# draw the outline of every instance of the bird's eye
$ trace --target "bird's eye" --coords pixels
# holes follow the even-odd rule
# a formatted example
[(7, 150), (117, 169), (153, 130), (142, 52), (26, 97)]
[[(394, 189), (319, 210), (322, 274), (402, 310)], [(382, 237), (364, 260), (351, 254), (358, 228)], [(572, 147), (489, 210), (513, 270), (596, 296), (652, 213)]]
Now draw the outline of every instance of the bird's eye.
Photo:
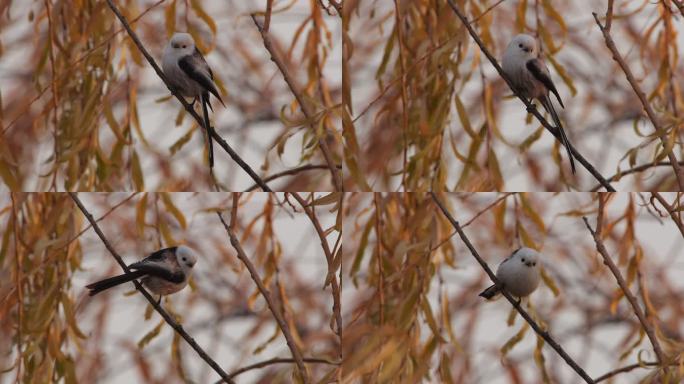
[(533, 262), (532, 265), (535, 266), (536, 266), (536, 262)]
[(525, 262), (525, 258), (522, 258), (521, 261), (524, 262)]
[(182, 45), (182, 48), (186, 48), (186, 45)]
[(186, 257), (183, 257), (182, 260), (185, 261), (187, 260)]
[(518, 48), (523, 48), (523, 45), (521, 44), (517, 45), (520, 47)]

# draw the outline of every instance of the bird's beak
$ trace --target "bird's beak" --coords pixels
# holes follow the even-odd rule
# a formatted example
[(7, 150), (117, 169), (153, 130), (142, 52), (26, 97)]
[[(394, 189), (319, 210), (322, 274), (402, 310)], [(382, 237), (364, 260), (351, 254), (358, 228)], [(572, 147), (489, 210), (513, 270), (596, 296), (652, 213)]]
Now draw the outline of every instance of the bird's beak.
[(526, 266), (531, 267), (533, 266), (532, 262), (529, 262), (529, 261), (525, 263)]
[(532, 50), (528, 48), (523, 48), (524, 51), (528, 53), (530, 53)]

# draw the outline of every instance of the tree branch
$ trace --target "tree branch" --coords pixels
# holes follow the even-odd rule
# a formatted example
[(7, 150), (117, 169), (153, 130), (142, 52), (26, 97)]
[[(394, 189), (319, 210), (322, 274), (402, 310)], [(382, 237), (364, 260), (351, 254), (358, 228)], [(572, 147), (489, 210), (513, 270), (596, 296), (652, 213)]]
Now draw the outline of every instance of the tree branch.
[[(233, 378), (239, 375), (248, 371), (265, 367), (271, 365), (285, 363), (292, 363), (296, 361), (291, 358), (273, 358), (271, 359), (252, 364), (238, 369), (230, 374), (229, 377)], [(303, 358), (303, 361), (309, 363), (315, 363), (333, 365), (340, 365), (340, 363), (321, 358)], [(215, 383), (220, 384), (220, 382)]]
[[(196, 342), (171, 315), (168, 314), (163, 308), (137, 280), (133, 280), (135, 287), (147, 300), (150, 304), (162, 317), (197, 353), (226, 383), (235, 383), (228, 375)], [(94, 218), (84, 206), (80, 200), (74, 192), (69, 192), (70, 196), (89, 222), (107, 249), (121, 267), (126, 273), (130, 272), (129, 268), (123, 261), (120, 255), (114, 249), (102, 232)]]
[[(656, 192), (651, 194), (653, 198), (657, 199), (660, 203), (667, 211), (673, 221), (678, 228), (684, 239), (684, 225), (680, 217), (675, 214), (675, 207), (671, 206), (660, 194)], [(682, 211), (677, 211), (678, 213)], [(679, 194), (676, 195), (679, 197)]]
[[(305, 165), (287, 170), (271, 175), (263, 179), (266, 183), (284, 176), (293, 175), (297, 174), (301, 172), (306, 171), (317, 169), (328, 169), (328, 165), (321, 164), (317, 165)], [(256, 183), (249, 188), (244, 192), (250, 192), (259, 187)], [(336, 167), (341, 170), (342, 169), (341, 165), (337, 165)]]
[(613, 58), (619, 65), (622, 70), (625, 74), (627, 80), (641, 102), (643, 107), (652, 123), (657, 134), (663, 146), (663, 150), (667, 151), (667, 155), (675, 174), (676, 179), (678, 183), (680, 191), (684, 191), (684, 175), (674, 154), (672, 145), (666, 136), (666, 132), (641, 88), (632, 73), (630, 68), (625, 62), (618, 50), (610, 34), (610, 30), (613, 12), (612, 13), (613, 4), (613, 0), (609, 0), (605, 27), (601, 24), (596, 13), (592, 12), (593, 16), (603, 35), (607, 48), (613, 53)]
[(666, 364), (665, 356), (656, 337), (652, 326), (645, 316), (642, 310), (617, 267), (609, 255), (601, 239), (601, 230), (603, 223), (603, 217), (605, 205), (605, 199), (599, 194), (599, 204), (597, 222), (597, 228), (595, 232), (589, 224), (588, 220), (585, 216), (583, 219), (587, 228), (592, 235), (596, 244), (596, 248), (603, 258), (604, 264), (610, 269), (623, 293), (629, 302), (633, 309), (635, 314), (640, 322), (653, 346), (654, 350), (660, 364)]
[(240, 194), (234, 193), (231, 220), (231, 226), (228, 225), (220, 212), (216, 212), (221, 222), (225, 228), (229, 236), (231, 244), (235, 250), (239, 259), (247, 268), (252, 278), (260, 292), (264, 298), (286, 340), (288, 346), (296, 363), (298, 369), (299, 375), (305, 384), (310, 382), (309, 375), (304, 364), (302, 355), (295, 342), (290, 331), (289, 326), (279, 311), (278, 311), (269, 291), (264, 284), (259, 275), (255, 267), (243, 250), (234, 230), (234, 225), (236, 221), (238, 204), (237, 203), (237, 198)]
[[(588, 383), (594, 383), (590, 376), (579, 366), (551, 336), (548, 331), (542, 329), (534, 320), (507, 291), (503, 290), (501, 292), (504, 296), (530, 325), (537, 334), (543, 338), (578, 375)], [(487, 264), (480, 256), (463, 231), (461, 227), (438, 198), (434, 192), (430, 192), (433, 200), (458, 233), (460, 237), (470, 251), (473, 256), (482, 267), (494, 283), (498, 285), (498, 280), (493, 271), (489, 268)]]
[[(610, 182), (615, 181), (626, 175), (634, 173), (638, 173), (651, 168), (665, 166), (671, 166), (671, 162), (665, 161), (664, 162), (650, 163), (641, 165), (615, 174), (607, 179)], [(593, 192), (597, 191), (601, 186), (600, 184), (595, 186), (590, 190)], [(680, 161), (679, 164), (680, 166), (684, 165), (684, 161)]]
[(215, 130), (205, 126), (203, 119), (195, 111), (191, 104), (187, 103), (183, 97), (170, 85), (163, 72), (156, 63), (156, 62), (147, 51), (137, 36), (112, 0), (106, 0), (110, 8), (120, 21), (135, 44), (173, 95), (179, 100), (185, 109), (207, 133), (213, 137), (219, 144), (230, 156), (260, 187), (264, 192), (272, 192), (271, 190), (257, 174), (252, 169), (229, 145), (222, 137), (217, 134)]
[[(554, 126), (550, 125), (533, 104), (519, 94), (505, 74), (497, 61), (489, 51), (466, 18), (452, 0), (447, 0), (449, 5), (467, 29), (472, 37), (500, 75), (505, 81), (516, 96), (525, 104), (528, 112), (535, 116), (542, 125), (562, 143), (561, 136), (558, 130)], [(568, 149), (571, 151), (577, 161), (608, 191), (615, 191), (609, 183), (595, 168), (591, 163), (587, 160), (570, 144)]]
[[(251, 15), (253, 21), (261, 35), (265, 49), (269, 52), (271, 59), (277, 66), (289, 88), (294, 95), (313, 133), (316, 134), (317, 128), (314, 123), (315, 112), (311, 110), (309, 105), (303, 97), (299, 88), (290, 74), (285, 64), (281, 59), (274, 48), (268, 32), (258, 22), (255, 15)], [(334, 162), (330, 148), (324, 138), (318, 138), (318, 144), (321, 151), (331, 173), (334, 186), (336, 191), (343, 191), (342, 179)]]

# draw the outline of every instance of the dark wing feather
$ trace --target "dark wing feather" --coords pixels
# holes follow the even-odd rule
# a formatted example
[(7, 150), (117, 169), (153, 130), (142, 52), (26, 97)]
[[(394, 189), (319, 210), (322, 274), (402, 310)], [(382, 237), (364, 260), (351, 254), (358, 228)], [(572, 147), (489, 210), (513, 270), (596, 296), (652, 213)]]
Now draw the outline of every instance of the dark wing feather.
[(175, 247), (172, 247), (161, 249), (152, 253), (139, 262), (135, 263), (130, 266), (131, 267), (139, 263), (149, 261), (161, 261), (165, 259), (165, 254), (166, 252), (170, 252), (175, 253), (177, 247), (173, 246)]
[[(201, 54), (196, 47), (194, 55), (187, 55), (181, 58), (178, 63), (179, 67), (193, 80), (200, 84), (205, 89), (219, 99), (220, 102), (224, 105), (216, 87), (213, 82), (213, 73)], [(207, 72), (202, 71), (201, 68), (205, 68)]]
[(146, 275), (157, 277), (173, 283), (181, 283), (185, 280), (185, 276), (183, 272), (179, 270), (175, 272), (171, 272), (166, 268), (160, 265), (152, 263), (139, 262), (131, 265), (129, 267), (137, 272), (141, 272)]
[(132, 271), (132, 272), (112, 277), (98, 281), (94, 283), (88, 284), (86, 287), (90, 290), (88, 295), (93, 296), (107, 289), (133, 280), (144, 276), (146, 273), (142, 271)]
[(564, 109), (564, 105), (554, 84), (546, 71), (543, 70), (543, 62), (537, 58), (527, 61), (526, 67), (535, 78), (543, 84), (549, 90), (555, 95), (559, 102)]

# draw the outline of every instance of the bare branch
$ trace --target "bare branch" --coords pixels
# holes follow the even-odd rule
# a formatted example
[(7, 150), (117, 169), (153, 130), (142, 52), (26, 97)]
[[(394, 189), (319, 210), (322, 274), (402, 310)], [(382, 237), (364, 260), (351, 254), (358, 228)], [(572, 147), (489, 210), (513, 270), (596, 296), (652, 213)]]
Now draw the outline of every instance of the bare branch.
[[(559, 131), (553, 126), (549, 124), (532, 103), (520, 95), (511, 84), (510, 80), (506, 77), (497, 61), (486, 47), (467, 19), (452, 0), (448, 0), (448, 3), (454, 12), (460, 19), (482, 51), (492, 64), (501, 77), (503, 78), (513, 92), (527, 107), (527, 111), (536, 117), (542, 125), (562, 143)], [(574, 156), (595, 179), (608, 191), (615, 191), (606, 179), (596, 170), (594, 166), (590, 163), (570, 144), (568, 148)]]
[(234, 194), (231, 221), (231, 226), (228, 225), (220, 212), (216, 212), (221, 222), (224, 226), (229, 236), (231, 244), (235, 250), (239, 259), (247, 268), (252, 278), (260, 292), (264, 298), (276, 321), (286, 340), (286, 342), (292, 354), (297, 366), (299, 374), (305, 384), (310, 382), (309, 375), (303, 362), (303, 358), (301, 352), (295, 342), (290, 331), (289, 326), (284, 319), (282, 314), (277, 308), (268, 290), (259, 275), (254, 265), (246, 255), (234, 231), (234, 226), (237, 214), (236, 194)]
[[(677, 216), (676, 212), (675, 207), (671, 206), (659, 193), (652, 193), (652, 199), (654, 198), (658, 200), (661, 205), (665, 208), (673, 221), (678, 228), (684, 238), (684, 225), (682, 222), (681, 218)], [(677, 196), (679, 197), (679, 193)]]
[(106, 0), (110, 8), (120, 21), (135, 44), (173, 95), (179, 100), (186, 110), (208, 134), (212, 136), (219, 144), (230, 156), (260, 187), (263, 191), (270, 192), (272, 191), (252, 169), (228, 144), (222, 137), (217, 134), (215, 130), (205, 126), (203, 119), (197, 114), (191, 104), (187, 103), (183, 97), (170, 85), (163, 72), (156, 63), (154, 59), (147, 51), (125, 18), (121, 13), (112, 0)]
[(597, 383), (608, 379), (618, 374), (630, 371), (637, 368), (645, 368), (651, 366), (657, 366), (660, 364), (656, 362), (645, 362), (640, 364), (638, 363), (627, 366), (608, 372), (605, 374), (598, 377), (595, 381)]
[(673, 147), (667, 137), (666, 132), (652, 107), (631, 71), (630, 67), (626, 63), (619, 52), (610, 34), (610, 29), (612, 17), (612, 11), (613, 1), (609, 0), (605, 27), (601, 24), (596, 13), (592, 13), (594, 18), (602, 33), (607, 47), (613, 53), (613, 58), (619, 65), (622, 70), (625, 74), (627, 80), (641, 102), (643, 107), (652, 123), (657, 134), (663, 146), (663, 150), (667, 151), (667, 155), (675, 174), (679, 187), (679, 191), (684, 191), (684, 175), (674, 154)]
[[(309, 123), (311, 131), (315, 134), (317, 129), (312, 119), (315, 117), (315, 112), (311, 110), (310, 106), (303, 97), (299, 87), (296, 85), (285, 64), (274, 48), (269, 34), (257, 20), (255, 15), (251, 15), (254, 23), (261, 34), (264, 46), (271, 56), (271, 60), (275, 63), (291, 91), (294, 95), (305, 117)], [(337, 167), (332, 157), (332, 153), (325, 138), (318, 138), (318, 144), (330, 171), (335, 189), (337, 191), (343, 191), (342, 179)]]
[[(503, 295), (530, 325), (536, 333), (544, 339), (578, 375), (588, 383), (594, 383), (590, 376), (579, 366), (551, 336), (548, 331), (542, 329), (509, 293), (502, 289)], [(445, 216), (456, 230), (462, 240), (470, 251), (473, 256), (482, 267), (494, 283), (498, 285), (498, 280), (493, 271), (489, 268), (487, 264), (480, 256), (463, 231), (458, 222), (454, 219), (446, 208), (436, 195), (435, 192), (431, 192), (432, 199), (437, 205)]]
[[(317, 169), (328, 169), (328, 166), (323, 164), (316, 165), (305, 165), (287, 170), (271, 175), (263, 179), (266, 183), (284, 176), (293, 175), (297, 174), (301, 172), (306, 171)], [(249, 192), (254, 190), (259, 187), (256, 183), (249, 188), (244, 192)], [(342, 166), (340, 165), (335, 166), (341, 170)]]
[(635, 314), (641, 323), (651, 343), (658, 358), (658, 361), (664, 364), (666, 363), (665, 356), (656, 337), (651, 324), (646, 318), (642, 310), (617, 267), (609, 255), (601, 239), (601, 229), (603, 222), (602, 218), (605, 206), (605, 199), (599, 196), (599, 203), (597, 223), (597, 229), (595, 232), (590, 226), (587, 218), (583, 217), (586, 227), (592, 235), (596, 244), (596, 248), (603, 258), (604, 263), (610, 270), (616, 279), (618, 284), (632, 307)]
[[(235, 371), (230, 374), (230, 377), (233, 378), (239, 375), (248, 371), (265, 367), (270, 365), (286, 363), (293, 363), (296, 361), (291, 358), (273, 358), (268, 360), (263, 361), (246, 366)], [(333, 365), (339, 365), (341, 363), (321, 358), (308, 358), (304, 357), (302, 361), (309, 363), (315, 363)], [(215, 383), (219, 384), (220, 382)]]
[[(607, 179), (610, 182), (615, 181), (626, 175), (634, 173), (638, 173), (652, 168), (666, 166), (671, 166), (671, 163), (667, 161), (662, 162), (643, 164), (617, 173)], [(597, 191), (601, 186), (600, 184), (595, 186), (590, 190), (593, 192)], [(679, 164), (680, 166), (684, 165), (684, 161), (680, 161)]]
[[(150, 304), (162, 317), (197, 353), (226, 383), (235, 383), (228, 375), (195, 341), (172, 316), (167, 313), (163, 308), (137, 280), (133, 280), (135, 287), (147, 300)], [(123, 261), (120, 255), (114, 249), (102, 232), (94, 218), (84, 206), (80, 200), (74, 192), (69, 192), (70, 196), (92, 226), (96, 233), (100, 238), (107, 249), (121, 267), (126, 273), (130, 272), (129, 268)]]

